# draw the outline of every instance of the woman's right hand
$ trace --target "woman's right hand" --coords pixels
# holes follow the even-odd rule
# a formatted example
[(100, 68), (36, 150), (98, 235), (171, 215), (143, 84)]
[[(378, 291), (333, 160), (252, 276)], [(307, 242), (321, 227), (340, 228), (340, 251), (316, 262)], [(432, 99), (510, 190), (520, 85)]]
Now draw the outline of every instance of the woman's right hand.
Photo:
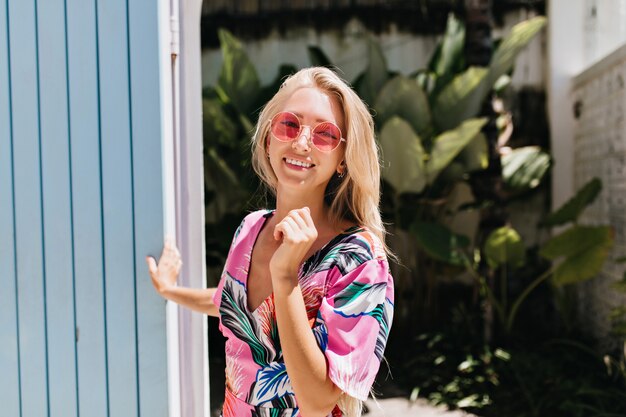
[(182, 266), (182, 262), (180, 254), (172, 238), (167, 236), (162, 253), (158, 262), (152, 256), (147, 256), (146, 260), (153, 285), (160, 295), (167, 298), (168, 290), (176, 286), (176, 282)]

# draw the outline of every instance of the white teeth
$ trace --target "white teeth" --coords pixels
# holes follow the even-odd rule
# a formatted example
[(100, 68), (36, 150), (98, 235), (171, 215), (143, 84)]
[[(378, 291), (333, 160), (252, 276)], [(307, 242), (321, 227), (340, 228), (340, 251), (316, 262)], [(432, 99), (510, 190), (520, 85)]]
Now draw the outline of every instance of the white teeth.
[(288, 158), (285, 158), (286, 162), (290, 164), (299, 166), (307, 168), (310, 168), (313, 164), (308, 163), (292, 159)]

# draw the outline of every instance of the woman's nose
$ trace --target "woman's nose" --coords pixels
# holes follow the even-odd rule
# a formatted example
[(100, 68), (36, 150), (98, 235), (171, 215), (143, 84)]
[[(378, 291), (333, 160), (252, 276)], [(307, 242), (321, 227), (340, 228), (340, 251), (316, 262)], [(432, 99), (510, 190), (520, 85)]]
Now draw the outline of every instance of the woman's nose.
[(303, 126), (297, 137), (293, 140), (292, 146), (296, 149), (304, 151), (310, 151), (311, 140), (311, 136), (312, 132), (311, 128), (307, 126)]

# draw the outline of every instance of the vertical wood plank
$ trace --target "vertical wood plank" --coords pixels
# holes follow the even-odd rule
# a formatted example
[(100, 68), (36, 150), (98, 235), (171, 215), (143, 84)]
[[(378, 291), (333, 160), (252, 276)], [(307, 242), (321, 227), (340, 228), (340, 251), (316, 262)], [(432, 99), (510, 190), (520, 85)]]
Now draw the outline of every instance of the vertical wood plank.
[(68, 62), (69, 85), (70, 131), (73, 219), (74, 262), (75, 275), (78, 394), (79, 413), (81, 417), (104, 417), (108, 415), (108, 394), (106, 336), (104, 296), (104, 266), (103, 255), (100, 139), (97, 25), (95, 1), (67, 0)]
[(44, 304), (45, 291), (44, 280), (42, 242), (41, 185), (40, 167), (37, 41), (36, 13), (34, 0), (8, 2), (8, 16), (11, 23), (9, 35), (11, 58), (13, 135), (16, 247), (20, 357), (26, 359), (20, 365), (22, 417), (36, 417), (48, 415), (46, 319)]
[(0, 403), (4, 412), (12, 416), (20, 416), (20, 398), (18, 342), (18, 324), (16, 296), (15, 245), (13, 197), (12, 129), (11, 118), (11, 96), (9, 66), (10, 59), (8, 45), (8, 35), (9, 25), (6, 2), (0, 2), (0, 195), (0, 237), (0, 289), (0, 341), (0, 376)]
[(134, 248), (131, 142), (127, 23), (126, 0), (111, 0), (97, 3), (98, 13), (99, 64), (100, 84), (102, 176), (105, 262), (106, 311), (110, 417), (130, 417), (138, 415), (137, 386), (137, 353), (136, 346), (134, 273), (135, 269)]
[(163, 69), (160, 61), (159, 40), (159, 8), (164, 2), (151, 0), (129, 0), (130, 58), (132, 111), (135, 208), (135, 229), (137, 293), (139, 368), (139, 399), (141, 416), (159, 417), (168, 415), (167, 368), (167, 347), (164, 304), (151, 286), (144, 259), (148, 253), (158, 258), (163, 242), (163, 197), (161, 141), (163, 136), (162, 125), (161, 73)]
[(160, 19), (159, 8), (168, 2), (157, 2), (150, 0), (129, 0), (129, 25), (133, 142), (136, 259), (139, 368), (139, 397), (141, 416), (150, 417), (164, 417), (168, 415), (167, 364), (165, 313), (164, 303), (151, 286), (144, 259), (147, 254), (159, 256), (163, 242), (164, 225), (162, 167), (162, 120), (163, 96), (171, 92), (162, 91), (163, 61), (169, 62), (169, 56), (161, 57), (159, 41), (160, 37), (159, 29)]
[(36, 1), (38, 33), (38, 57), (39, 65), (42, 187), (45, 284), (47, 326), (49, 417), (77, 417), (74, 293), (70, 181), (69, 162), (68, 119), (65, 26), (65, 6), (63, 0)]

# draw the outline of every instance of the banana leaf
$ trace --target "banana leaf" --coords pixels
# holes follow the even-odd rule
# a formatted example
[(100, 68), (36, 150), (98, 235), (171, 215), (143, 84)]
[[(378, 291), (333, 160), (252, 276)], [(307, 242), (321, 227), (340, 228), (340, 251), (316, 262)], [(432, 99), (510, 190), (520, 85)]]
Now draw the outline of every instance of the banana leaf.
[(552, 279), (555, 285), (560, 286), (584, 281), (592, 278), (600, 272), (614, 242), (614, 232), (610, 226), (575, 226), (550, 239), (540, 250), (540, 256), (553, 261), (561, 261), (554, 271)]
[(310, 62), (312, 66), (321, 66), (329, 68), (334, 69), (334, 67), (330, 60), (324, 52), (318, 47), (310, 45), (312, 46), (308, 46), (307, 50)]
[(517, 231), (509, 226), (504, 226), (493, 231), (488, 237), (484, 246), (484, 253), (489, 265), (493, 268), (506, 264), (516, 267), (522, 266), (525, 260), (525, 246), (520, 236)]
[(595, 201), (602, 189), (602, 184), (601, 180), (597, 178), (593, 178), (580, 189), (575, 196), (570, 199), (556, 211), (549, 215), (542, 223), (542, 225), (550, 227), (560, 225), (571, 222), (576, 222), (578, 218), (584, 209)]
[(426, 165), (427, 184), (432, 184), (442, 170), (448, 166), (454, 159), (478, 134), (487, 121), (486, 117), (478, 119), (471, 119), (467, 120), (454, 130), (447, 131), (436, 137), (433, 143), (433, 147)]
[(502, 171), (502, 176), (505, 183), (509, 189), (517, 191), (522, 191), (535, 188), (540, 184), (551, 165), (551, 159), (549, 155), (536, 146), (528, 146), (515, 149), (501, 157)]
[(399, 75), (386, 82), (379, 93), (374, 106), (377, 114), (376, 121), (379, 126), (383, 126), (387, 120), (394, 116), (398, 116), (409, 122), (416, 133), (423, 138), (427, 138), (432, 131), (430, 111), (427, 96), (415, 80), (401, 75)]
[(383, 162), (382, 176), (391, 185), (398, 194), (407, 193), (420, 193), (426, 185), (426, 179), (424, 167), (425, 154), (419, 136), (415, 134), (409, 123), (399, 117), (395, 116), (385, 123), (379, 135)]
[(489, 87), (486, 81), (488, 78), (488, 69), (480, 67), (469, 67), (467, 70), (458, 75), (439, 93), (434, 101), (433, 110), (433, 117), (435, 124), (440, 131), (452, 129), (457, 126), (466, 119), (474, 117), (479, 114), (483, 103), (489, 91)]
[(247, 114), (252, 110), (260, 90), (260, 82), (255, 68), (246, 53), (242, 45), (231, 33), (221, 28), (218, 32), (223, 56), (223, 62), (216, 89), (222, 98), (231, 102), (238, 111)]
[(546, 18), (539, 16), (515, 25), (499, 44), (492, 58), (489, 68), (471, 67), (457, 76), (449, 83), (443, 89), (434, 100), (433, 111), (433, 118), (437, 127), (441, 130), (447, 130), (456, 126), (464, 120), (478, 115), (484, 102), (497, 80), (512, 69), (516, 58), (519, 53), (546, 24)]
[(415, 236), (418, 243), (430, 256), (436, 259), (453, 265), (462, 266), (465, 261), (462, 253), (462, 249), (468, 246), (470, 242), (469, 238), (463, 235), (453, 233), (450, 229), (438, 223), (420, 222), (413, 222), (410, 228), (410, 232)]
[(359, 83), (357, 91), (358, 91), (361, 98), (368, 104), (373, 105), (379, 92), (389, 77), (386, 61), (379, 43), (374, 41), (371, 37), (368, 37), (368, 65)]

